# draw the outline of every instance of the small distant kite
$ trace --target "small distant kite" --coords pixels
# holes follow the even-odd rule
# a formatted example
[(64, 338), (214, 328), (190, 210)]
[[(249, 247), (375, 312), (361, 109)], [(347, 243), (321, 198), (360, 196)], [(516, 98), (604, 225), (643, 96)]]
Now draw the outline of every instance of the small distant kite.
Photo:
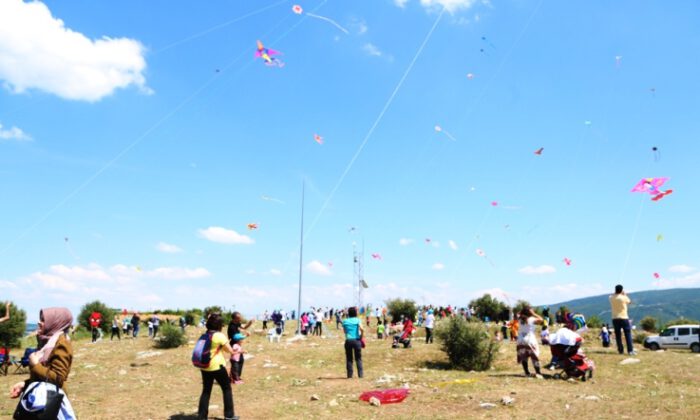
[(541, 156), (544, 148), (542, 147), (541, 147), (535, 151), (534, 154), (540, 156)]
[(333, 267), (333, 262), (330, 262), (330, 260), (327, 264), (328, 267), (331, 268)]
[(655, 272), (653, 274), (654, 278), (659, 279), (661, 277), (659, 273)]
[(490, 56), (484, 48), (480, 48), (480, 53), (481, 53), (488, 57)]
[(648, 90), (651, 92), (653, 97), (655, 97), (656, 89), (657, 88), (653, 87)]
[(381, 254), (377, 253), (372, 253), (371, 256), (374, 260), (382, 260), (382, 258)]
[(488, 261), (491, 266), (494, 267), (495, 267), (494, 263), (490, 260), (486, 253), (482, 249), (478, 248), (475, 251), (476, 255), (483, 258)]
[(317, 134), (314, 134), (314, 141), (318, 143), (319, 145), (323, 145), (324, 142), (323, 137)]
[(456, 138), (452, 136), (449, 132), (445, 130), (439, 125), (435, 125), (434, 129), (435, 129), (436, 132), (441, 133), (442, 133), (447, 136), (450, 140), (455, 141), (456, 141)]
[(656, 239), (657, 242), (659, 242), (663, 240), (664, 238), (665, 237), (661, 234), (657, 234)]
[(667, 195), (669, 195), (674, 191), (670, 189), (664, 191), (659, 189), (668, 181), (669, 177), (660, 177), (658, 178), (645, 178), (639, 181), (633, 188), (631, 192), (647, 193), (654, 196), (651, 200), (654, 201), (658, 201)]
[(562, 261), (568, 266), (571, 266), (572, 260), (568, 258), (564, 258)]
[(257, 230), (259, 226), (258, 225), (257, 223), (248, 223), (247, 226), (248, 230)]
[(652, 146), (653, 157), (654, 155), (654, 161), (657, 162), (660, 160), (660, 152), (658, 148), (659, 147), (654, 146), (653, 148)]
[(67, 249), (70, 255), (76, 260), (80, 260), (79, 256), (77, 256), (70, 243), (68, 237), (64, 237), (64, 242)]
[(493, 201), (490, 204), (492, 205), (490, 206), (497, 207), (499, 203), (497, 201)]
[(265, 195), (261, 195), (261, 197), (260, 197), (262, 200), (269, 201), (281, 204), (285, 204), (284, 201), (278, 199)]
[(276, 55), (280, 55), (281, 53), (275, 50), (269, 49), (264, 46), (261, 41), (257, 40), (257, 49), (255, 53), (255, 58), (262, 58), (265, 64), (265, 65), (273, 67), (283, 67), (284, 63), (278, 58), (274, 57)]
[(472, 73), (467, 73), (467, 75), (466, 75), (469, 80), (474, 80), (472, 79), (476, 76)]
[(293, 5), (292, 9), (293, 13), (298, 14), (296, 15), (301, 15), (305, 14), (307, 16), (325, 21), (333, 25), (340, 30), (349, 35), (349, 31), (341, 26), (335, 21), (331, 19), (326, 17), (313, 14), (314, 13), (304, 12), (303, 8), (299, 5)]
[(590, 126), (591, 124), (592, 126), (592, 121), (588, 120), (586, 120), (585, 122), (584, 120), (584, 125)]
[(432, 239), (430, 238), (425, 238), (424, 242), (427, 244), (430, 244), (432, 241)]
[(482, 42), (486, 43), (489, 46), (495, 50), (496, 48), (497, 47), (484, 36), (481, 37)]
[(624, 56), (618, 55), (616, 55), (615, 58), (616, 66), (620, 67), (619, 66), (621, 65), (621, 61), (623, 57)]

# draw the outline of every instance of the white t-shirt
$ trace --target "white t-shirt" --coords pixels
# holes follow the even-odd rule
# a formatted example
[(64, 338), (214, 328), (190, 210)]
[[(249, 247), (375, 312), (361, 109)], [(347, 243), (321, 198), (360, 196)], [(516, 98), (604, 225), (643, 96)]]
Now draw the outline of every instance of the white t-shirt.
[(434, 322), (435, 318), (434, 314), (429, 314), (426, 316), (425, 323), (425, 327), (428, 328), (433, 328), (434, 326)]
[(527, 344), (536, 343), (536, 326), (534, 317), (528, 317), (526, 324), (521, 324), (519, 328), (517, 343), (520, 344)]

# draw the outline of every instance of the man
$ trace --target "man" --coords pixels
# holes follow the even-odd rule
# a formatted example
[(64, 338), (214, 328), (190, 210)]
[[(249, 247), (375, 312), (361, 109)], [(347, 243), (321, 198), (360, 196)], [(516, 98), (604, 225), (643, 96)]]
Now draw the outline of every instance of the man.
[[(230, 344), (233, 345), (233, 339), (236, 334), (241, 333), (249, 337), (250, 333), (246, 330), (252, 326), (254, 320), (250, 319), (245, 326), (242, 326), (241, 314), (237, 311), (232, 313), (231, 320), (228, 326), (227, 331), (227, 336), (228, 334)], [(245, 330), (246, 331), (241, 332), (241, 330)]]
[(140, 326), (140, 316), (138, 312), (134, 312), (131, 319), (132, 331), (133, 338), (137, 338), (139, 332)]
[(425, 318), (426, 339), (425, 342), (426, 344), (433, 343), (433, 331), (435, 319), (432, 309), (429, 309)]
[(153, 328), (153, 334), (152, 338), (156, 339), (155, 338), (159, 330), (160, 323), (160, 319), (158, 315), (157, 314), (153, 314), (152, 318)]
[(627, 310), (627, 308), (631, 301), (624, 291), (622, 285), (615, 285), (615, 294), (610, 296), (609, 299), (611, 305), (613, 326), (619, 355), (624, 353), (623, 344), (621, 340), (621, 329), (624, 333), (627, 349), (629, 355), (635, 355), (638, 353), (634, 351), (631, 333), (631, 328)]

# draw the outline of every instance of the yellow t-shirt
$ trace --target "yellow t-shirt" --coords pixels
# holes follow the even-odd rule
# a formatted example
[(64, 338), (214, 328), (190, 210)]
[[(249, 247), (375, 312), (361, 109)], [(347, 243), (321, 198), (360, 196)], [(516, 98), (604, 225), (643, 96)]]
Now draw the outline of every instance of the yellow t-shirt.
[(212, 337), (211, 352), (211, 359), (210, 364), (208, 368), (204, 368), (201, 370), (210, 372), (219, 370), (221, 366), (226, 367), (226, 360), (224, 356), (224, 347), (228, 340), (224, 334), (220, 332), (216, 332)]
[(628, 319), (627, 306), (631, 301), (628, 296), (621, 294), (614, 294), (609, 297), (610, 302), (612, 311), (612, 319)]

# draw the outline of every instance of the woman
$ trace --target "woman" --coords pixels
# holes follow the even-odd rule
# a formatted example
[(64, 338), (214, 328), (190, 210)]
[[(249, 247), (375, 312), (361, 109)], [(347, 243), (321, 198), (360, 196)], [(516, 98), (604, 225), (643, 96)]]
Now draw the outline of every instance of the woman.
[(119, 340), (121, 340), (120, 323), (119, 319), (117, 315), (115, 315), (113, 319), (111, 330), (111, 336), (110, 341), (112, 341), (114, 336), (116, 335), (117, 336)]
[(355, 362), (357, 365), (357, 371), (359, 379), (363, 377), (362, 350), (362, 344), (361, 340), (364, 332), (360, 321), (357, 315), (357, 307), (352, 307), (348, 309), (348, 317), (342, 321), (343, 328), (346, 338), (345, 345), (347, 378), (353, 378), (353, 353)]
[(199, 402), (198, 415), (200, 419), (208, 419), (208, 414), (209, 402), (214, 380), (218, 383), (222, 390), (224, 403), (224, 415), (226, 420), (237, 419), (234, 415), (234, 407), (232, 391), (229, 375), (226, 369), (226, 359), (222, 353), (224, 351), (232, 355), (233, 351), (226, 336), (221, 332), (223, 325), (223, 321), (220, 314), (214, 313), (209, 316), (206, 323), (207, 333), (212, 334), (211, 343), (211, 359), (209, 367), (201, 369), (203, 387)]
[[(28, 380), (16, 384), (11, 388), (10, 398), (18, 398), (24, 390), (29, 388), (32, 383), (39, 382), (48, 382), (63, 390), (71, 369), (72, 359), (72, 348), (68, 334), (73, 320), (71, 312), (66, 308), (45, 308), (40, 311), (40, 321), (38, 325), (38, 334), (39, 350), (29, 355), (30, 376)], [(64, 398), (61, 410), (68, 419), (70, 414), (74, 417), (68, 398)]]
[(536, 336), (536, 325), (543, 325), (543, 319), (528, 306), (524, 306), (517, 316), (521, 324), (517, 338), (517, 362), (522, 364), (526, 376), (531, 376), (530, 372), (528, 368), (528, 359), (532, 359), (533, 365), (535, 369), (536, 375), (541, 375), (539, 357), (539, 347)]

